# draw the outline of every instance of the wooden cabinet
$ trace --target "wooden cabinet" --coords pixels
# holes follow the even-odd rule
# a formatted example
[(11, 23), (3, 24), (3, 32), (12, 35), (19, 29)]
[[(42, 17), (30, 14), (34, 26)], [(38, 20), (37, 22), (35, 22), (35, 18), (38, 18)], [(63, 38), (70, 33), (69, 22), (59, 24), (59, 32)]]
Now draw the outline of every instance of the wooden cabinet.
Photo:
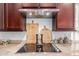
[(56, 3), (40, 3), (40, 8), (56, 8)]
[[(56, 27), (56, 30), (59, 30), (57, 31), (62, 30), (60, 31), (65, 30), (74, 30), (74, 22), (75, 24), (74, 19), (74, 4), (70, 3), (57, 3), (59, 4), (53, 3), (8, 3), (4, 4), (0, 4), (0, 30), (4, 30), (2, 29), (9, 31), (21, 31), (25, 30), (26, 24), (25, 26), (26, 23), (25, 18), (24, 20), (21, 14), (18, 10), (18, 9), (23, 8), (40, 8), (38, 7), (43, 8), (56, 8), (60, 9), (60, 10), (55, 17), (55, 20), (53, 22), (55, 23), (56, 21), (56, 24), (54, 24), (54, 27)], [(5, 16), (2, 16), (3, 15)]]
[(22, 8), (38, 8), (39, 4), (40, 3), (22, 3), (21, 6), (22, 4)]
[(22, 8), (56, 8), (56, 3), (22, 3)]
[(57, 8), (61, 10), (58, 12), (57, 19), (57, 25), (56, 23), (57, 27), (57, 30), (74, 30), (74, 4), (69, 4), (71, 3), (67, 4), (69, 3), (62, 3), (60, 4), (59, 5), (58, 3)]
[(7, 31), (23, 31), (25, 29), (24, 26), (25, 28), (24, 23), (26, 21), (23, 20), (21, 15), (19, 11), (18, 10), (20, 7), (21, 9), (21, 4), (17, 3), (19, 4), (13, 3), (9, 3), (5, 5), (6, 7), (5, 11), (6, 9), (5, 14), (6, 14), (5, 19), (6, 17), (5, 21), (6, 25), (5, 26)]
[(4, 29), (4, 4), (2, 3), (0, 3), (0, 30), (3, 31)]

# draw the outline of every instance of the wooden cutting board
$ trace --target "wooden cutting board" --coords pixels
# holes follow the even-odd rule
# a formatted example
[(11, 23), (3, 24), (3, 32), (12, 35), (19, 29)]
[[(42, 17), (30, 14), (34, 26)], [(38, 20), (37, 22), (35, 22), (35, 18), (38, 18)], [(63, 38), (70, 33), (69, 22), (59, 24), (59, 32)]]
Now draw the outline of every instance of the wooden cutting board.
[(39, 27), (38, 23), (34, 23), (34, 21), (31, 22), (33, 23), (29, 23), (26, 25), (27, 33), (27, 39), (26, 43), (36, 43), (36, 34), (38, 31), (38, 25)]
[(42, 35), (43, 33), (43, 39), (42, 37), (43, 43), (51, 43), (52, 37), (52, 31), (50, 31), (45, 25), (41, 32)]

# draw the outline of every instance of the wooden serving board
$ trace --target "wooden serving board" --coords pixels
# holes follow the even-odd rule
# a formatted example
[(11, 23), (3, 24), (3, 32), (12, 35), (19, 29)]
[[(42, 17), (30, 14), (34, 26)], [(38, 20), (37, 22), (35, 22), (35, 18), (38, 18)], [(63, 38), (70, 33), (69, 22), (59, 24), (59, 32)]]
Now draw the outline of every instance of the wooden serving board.
[(26, 25), (27, 33), (27, 39), (26, 43), (36, 43), (36, 34), (38, 31), (38, 25), (39, 27), (38, 23), (31, 22), (33, 23), (29, 23)]
[(42, 35), (43, 33), (43, 37), (42, 40), (43, 38), (43, 43), (51, 43), (52, 37), (52, 30), (51, 32), (48, 28), (47, 29), (45, 25), (41, 32)]

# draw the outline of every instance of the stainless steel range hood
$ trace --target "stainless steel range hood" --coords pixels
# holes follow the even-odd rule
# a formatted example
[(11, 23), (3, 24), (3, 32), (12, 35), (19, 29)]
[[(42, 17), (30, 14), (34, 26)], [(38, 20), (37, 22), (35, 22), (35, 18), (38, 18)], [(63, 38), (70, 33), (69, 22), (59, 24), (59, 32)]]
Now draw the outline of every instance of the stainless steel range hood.
[(25, 15), (27, 15), (27, 17), (52, 17), (52, 15), (54, 15), (60, 10), (58, 9), (19, 9), (19, 13), (20, 12)]

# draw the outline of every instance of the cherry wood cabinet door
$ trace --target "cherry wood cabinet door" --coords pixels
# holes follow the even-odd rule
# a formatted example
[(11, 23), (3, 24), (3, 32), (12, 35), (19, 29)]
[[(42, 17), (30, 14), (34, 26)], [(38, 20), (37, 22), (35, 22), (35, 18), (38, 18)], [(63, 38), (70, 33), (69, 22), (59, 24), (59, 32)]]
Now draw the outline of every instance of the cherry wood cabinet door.
[(22, 8), (38, 8), (39, 4), (40, 3), (22, 3)]
[(40, 8), (56, 8), (56, 3), (40, 3)]
[(23, 20), (21, 15), (19, 11), (18, 10), (20, 7), (21, 9), (21, 4), (17, 3), (19, 4), (13, 3), (10, 3), (6, 4), (6, 23), (5, 27), (6, 25), (6, 30), (9, 31), (23, 31), (24, 29), (24, 20)]
[(0, 3), (0, 31), (3, 31), (4, 29), (4, 3)]
[(70, 4), (66, 3), (62, 3), (60, 4), (59, 5), (58, 3), (57, 8), (61, 10), (58, 12), (57, 19), (57, 30), (74, 30), (74, 4), (68, 3)]
[(22, 3), (22, 8), (56, 8), (56, 3)]

